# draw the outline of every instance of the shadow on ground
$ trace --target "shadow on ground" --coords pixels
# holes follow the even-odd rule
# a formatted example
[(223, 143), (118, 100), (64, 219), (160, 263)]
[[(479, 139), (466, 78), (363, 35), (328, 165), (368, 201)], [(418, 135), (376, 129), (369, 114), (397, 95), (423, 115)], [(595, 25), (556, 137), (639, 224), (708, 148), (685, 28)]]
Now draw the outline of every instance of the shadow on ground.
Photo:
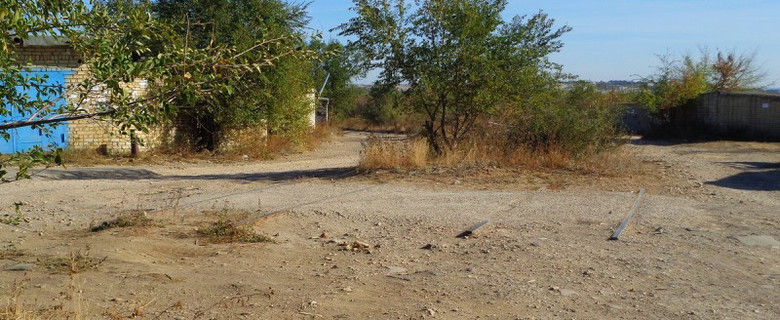
[(53, 170), (40, 172), (37, 176), (52, 180), (99, 180), (103, 179), (108, 180), (232, 180), (252, 182), (257, 181), (281, 181), (310, 178), (325, 179), (343, 179), (353, 176), (358, 173), (354, 167), (341, 167), (339, 168), (331, 168), (307, 170), (298, 170), (274, 172), (243, 173), (227, 174), (181, 175), (161, 175), (150, 170), (145, 169), (127, 168), (89, 168), (69, 170)]
[(713, 181), (707, 182), (707, 184), (721, 187), (741, 190), (758, 191), (780, 191), (780, 163), (766, 162), (725, 162), (725, 164), (731, 167), (744, 170), (744, 171), (734, 175)]

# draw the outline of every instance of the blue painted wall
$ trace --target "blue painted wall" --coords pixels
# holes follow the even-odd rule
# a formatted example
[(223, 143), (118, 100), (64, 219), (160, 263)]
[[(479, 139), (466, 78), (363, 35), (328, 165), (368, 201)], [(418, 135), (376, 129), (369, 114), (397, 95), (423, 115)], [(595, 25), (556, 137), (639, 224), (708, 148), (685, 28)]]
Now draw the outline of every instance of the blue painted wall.
[[(34, 129), (27, 127), (7, 130), (11, 137), (8, 141), (0, 138), (0, 154), (6, 154), (26, 151), (35, 146), (39, 146), (47, 150), (58, 148), (65, 148), (68, 144), (68, 128), (65, 122), (55, 126), (44, 126), (48, 129), (48, 133), (40, 129)], [(66, 77), (72, 74), (72, 71), (66, 70), (50, 70), (40, 69), (25, 74), (32, 76), (38, 75), (43, 76), (48, 76), (46, 84), (60, 88), (60, 92), (64, 93), (65, 81)], [(30, 115), (19, 114), (9, 106), (4, 106), (8, 109), (12, 109), (12, 114), (8, 116), (0, 116), (0, 123), (18, 120), (27, 119)], [(27, 92), (30, 97), (37, 97), (37, 92), (33, 89), (29, 89)], [(58, 107), (65, 103), (64, 99), (57, 102)], [(16, 90), (23, 90), (20, 86)], [(48, 99), (57, 97), (46, 97)]]

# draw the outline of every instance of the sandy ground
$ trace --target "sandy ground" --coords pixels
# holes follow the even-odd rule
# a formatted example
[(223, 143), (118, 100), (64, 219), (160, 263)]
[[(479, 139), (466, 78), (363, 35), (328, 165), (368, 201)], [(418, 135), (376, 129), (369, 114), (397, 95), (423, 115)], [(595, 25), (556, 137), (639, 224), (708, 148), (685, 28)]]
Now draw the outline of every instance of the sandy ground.
[[(31, 180), (0, 185), (0, 214), (13, 214), (13, 203), (23, 201), (22, 214), (31, 220), (16, 227), (0, 223), (0, 269), (26, 263), (25, 271), (0, 270), (0, 299), (12, 298), (15, 287), (21, 287), (17, 301), (24, 309), (66, 313), (89, 319), (418, 319), (775, 319), (780, 318), (780, 293), (778, 289), (780, 221), (780, 144), (737, 142), (670, 144), (636, 140), (627, 147), (644, 161), (654, 163), (675, 179), (658, 180), (643, 198), (637, 218), (619, 241), (607, 240), (636, 197), (634, 185), (612, 191), (580, 184), (559, 190), (508, 186), (498, 189), (460, 183), (379, 180), (352, 175), (365, 134), (349, 132), (316, 151), (266, 162), (135, 167), (70, 168), (44, 171)], [(207, 244), (193, 235), (198, 225), (214, 219), (212, 212), (222, 210), (264, 213), (285, 212), (258, 224), (256, 230), (274, 237), (275, 243), (239, 244)], [(140, 208), (159, 223), (157, 227), (113, 229), (101, 232), (87, 232), (89, 226)], [(73, 274), (50, 263), (75, 253), (88, 254), (96, 266)], [(491, 221), (470, 238), (455, 238), (461, 231), (487, 218)], [(368, 249), (342, 251), (341, 241), (368, 243)]]

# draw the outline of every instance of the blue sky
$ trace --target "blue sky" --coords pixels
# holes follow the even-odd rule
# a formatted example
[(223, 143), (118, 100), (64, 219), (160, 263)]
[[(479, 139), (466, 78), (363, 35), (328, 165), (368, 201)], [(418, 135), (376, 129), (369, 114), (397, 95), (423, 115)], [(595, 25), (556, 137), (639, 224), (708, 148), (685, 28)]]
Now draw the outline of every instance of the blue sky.
[[(700, 48), (735, 50), (742, 52), (757, 52), (756, 60), (767, 71), (772, 87), (780, 87), (780, 0), (549, 0), (510, 0), (504, 15), (508, 18), (517, 15), (532, 14), (541, 9), (559, 22), (569, 25), (575, 29), (564, 37), (565, 46), (561, 52), (552, 57), (555, 61), (564, 65), (566, 71), (587, 80), (635, 79), (640, 76), (652, 73), (657, 62), (657, 55), (667, 53), (678, 55), (686, 53), (696, 54)], [(326, 39), (339, 37), (327, 31), (354, 16), (350, 9), (352, 0), (313, 0), (309, 10), (312, 17), (311, 27), (321, 31)], [(358, 82), (371, 82), (370, 77)]]

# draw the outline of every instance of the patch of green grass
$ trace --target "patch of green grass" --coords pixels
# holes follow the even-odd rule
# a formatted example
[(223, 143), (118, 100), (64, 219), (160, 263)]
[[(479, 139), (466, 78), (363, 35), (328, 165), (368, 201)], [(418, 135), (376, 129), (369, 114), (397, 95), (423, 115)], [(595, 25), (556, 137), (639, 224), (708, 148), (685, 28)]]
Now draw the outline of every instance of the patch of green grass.
[(15, 215), (8, 214), (4, 214), (0, 219), (0, 223), (14, 226), (18, 226), (22, 223), (29, 223), (29, 219), (22, 216), (21, 207), (25, 204), (22, 202), (15, 202), (14, 207)]
[(0, 223), (1, 223), (14, 226), (18, 226), (22, 223), (29, 223), (29, 219), (26, 218), (20, 215), (17, 215), (13, 216), (8, 214), (4, 214), (0, 219)]
[(237, 226), (236, 223), (223, 215), (220, 215), (216, 221), (210, 224), (201, 227), (197, 229), (197, 235), (212, 243), (250, 243), (275, 242), (272, 238), (255, 232), (250, 226)]
[(141, 227), (152, 226), (156, 224), (151, 218), (147, 217), (143, 211), (132, 211), (125, 214), (121, 215), (115, 219), (107, 221), (95, 226), (90, 226), (89, 230), (92, 232), (97, 232), (109, 229), (117, 228), (136, 227)]

